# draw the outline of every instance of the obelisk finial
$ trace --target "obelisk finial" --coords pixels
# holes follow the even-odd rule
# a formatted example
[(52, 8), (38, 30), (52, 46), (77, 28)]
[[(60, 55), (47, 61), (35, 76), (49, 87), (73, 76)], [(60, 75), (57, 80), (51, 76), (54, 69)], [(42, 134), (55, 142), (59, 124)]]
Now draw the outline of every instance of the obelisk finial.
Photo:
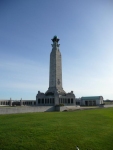
[(52, 43), (56, 42), (58, 43), (59, 39), (60, 40), (56, 35), (52, 38), (54, 39), (50, 39), (54, 42)]

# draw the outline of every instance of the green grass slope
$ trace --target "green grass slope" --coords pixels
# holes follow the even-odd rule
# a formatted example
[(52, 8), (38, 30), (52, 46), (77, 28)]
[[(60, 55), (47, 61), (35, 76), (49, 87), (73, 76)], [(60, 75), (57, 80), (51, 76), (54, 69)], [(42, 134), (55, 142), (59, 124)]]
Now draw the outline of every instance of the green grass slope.
[(71, 112), (58, 112), (34, 113), (20, 114), (4, 115), (0, 115), (0, 150), (75, 150), (75, 146), (78, 145), (80, 148), (80, 150), (92, 149), (93, 150), (109, 150), (113, 149), (113, 108), (105, 108), (107, 109), (102, 109), (86, 110)]

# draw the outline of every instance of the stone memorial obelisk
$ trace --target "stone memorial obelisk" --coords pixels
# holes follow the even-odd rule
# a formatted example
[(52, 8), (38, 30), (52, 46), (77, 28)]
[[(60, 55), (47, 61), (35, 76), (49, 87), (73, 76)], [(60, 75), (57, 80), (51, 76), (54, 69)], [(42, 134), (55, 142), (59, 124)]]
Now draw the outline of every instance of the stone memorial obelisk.
[(72, 91), (68, 93), (67, 93), (63, 90), (62, 83), (62, 59), (59, 47), (60, 47), (60, 44), (57, 42), (59, 42), (59, 38), (56, 36), (54, 36), (52, 40), (53, 43), (51, 44), (52, 46), (52, 50), (50, 54), (50, 62), (49, 79), (49, 86), (48, 90), (44, 93), (43, 93), (39, 91), (38, 92), (36, 96), (36, 105), (41, 106), (57, 106), (61, 104), (66, 105), (75, 105), (75, 96), (73, 92), (74, 91)]
[(53, 42), (52, 46), (52, 50), (50, 54), (50, 65), (49, 80), (49, 88), (47, 92), (52, 92), (65, 93), (64, 89), (63, 91), (62, 82), (62, 59), (61, 54), (59, 48), (60, 44), (58, 44), (59, 40), (60, 39), (56, 36), (54, 36), (52, 40)]

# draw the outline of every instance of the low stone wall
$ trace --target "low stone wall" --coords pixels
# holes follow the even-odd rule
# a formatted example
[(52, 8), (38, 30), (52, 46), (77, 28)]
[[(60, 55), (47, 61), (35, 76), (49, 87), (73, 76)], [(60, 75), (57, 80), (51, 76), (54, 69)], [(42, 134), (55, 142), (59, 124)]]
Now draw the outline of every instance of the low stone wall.
[(112, 107), (113, 107), (113, 105), (104, 105), (105, 108)]
[[(11, 107), (7, 107), (7, 106), (5, 107), (1, 106), (0, 109), (0, 114), (9, 114), (22, 113), (37, 112), (47, 112), (58, 111), (62, 112), (63, 111), (76, 110), (89, 109), (93, 109), (93, 107), (85, 107), (75, 106), (25, 106)], [(113, 105), (104, 105), (103, 108), (113, 107)], [(95, 108), (100, 108), (98, 107), (94, 107)]]
[(0, 114), (10, 114), (21, 113), (36, 112), (48, 112), (55, 111), (55, 107), (53, 106), (22, 106), (18, 107), (0, 107)]
[(62, 111), (75, 110), (80, 109), (80, 106), (56, 106), (56, 109), (54, 110), (58, 111), (62, 112)]

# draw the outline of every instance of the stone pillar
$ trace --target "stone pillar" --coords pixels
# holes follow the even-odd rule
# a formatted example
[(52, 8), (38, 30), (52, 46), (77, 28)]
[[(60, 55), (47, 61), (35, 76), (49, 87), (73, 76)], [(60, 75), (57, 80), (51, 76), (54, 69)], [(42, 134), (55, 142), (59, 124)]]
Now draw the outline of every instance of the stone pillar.
[(12, 99), (10, 97), (10, 106), (12, 106)]
[(45, 97), (44, 99), (44, 106), (45, 104)]
[(20, 106), (22, 106), (23, 105), (22, 98), (21, 98), (20, 102)]
[(38, 96), (36, 99), (36, 106), (38, 106)]
[[(41, 92), (39, 90), (36, 96), (36, 104), (37, 106), (40, 105), (38, 101), (38, 99), (42, 99), (40, 98), (40, 94)], [(41, 100), (40, 101), (41, 103)]]
[(73, 105), (76, 105), (76, 97), (74, 95), (73, 101)]
[(54, 103), (54, 105), (59, 105), (59, 96), (57, 92), (55, 92)]

